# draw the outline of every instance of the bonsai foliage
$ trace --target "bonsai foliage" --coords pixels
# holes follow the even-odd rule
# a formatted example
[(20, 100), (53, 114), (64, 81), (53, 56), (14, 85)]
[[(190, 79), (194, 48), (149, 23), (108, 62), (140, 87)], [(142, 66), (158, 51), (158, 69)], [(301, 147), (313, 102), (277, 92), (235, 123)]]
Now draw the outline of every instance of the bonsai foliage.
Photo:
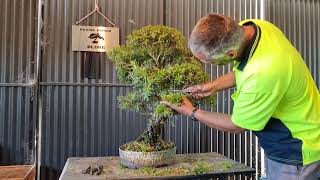
[(181, 104), (183, 95), (188, 97), (196, 107), (201, 103), (215, 105), (215, 96), (203, 99), (201, 101), (193, 99), (189, 95), (178, 92), (172, 90), (178, 90), (193, 85), (202, 83), (208, 80), (207, 74), (203, 71), (200, 63), (193, 56), (189, 50), (185, 48), (185, 38), (175, 29), (164, 26), (146, 26), (130, 34), (125, 45), (112, 50), (108, 55), (112, 62), (115, 66), (117, 71), (117, 76), (122, 83), (133, 85), (133, 90), (125, 96), (118, 97), (119, 104), (121, 109), (144, 113), (150, 115), (148, 127), (145, 131), (137, 140), (153, 144), (160, 142), (160, 130), (166, 120), (177, 113), (159, 102), (163, 99), (178, 105)]

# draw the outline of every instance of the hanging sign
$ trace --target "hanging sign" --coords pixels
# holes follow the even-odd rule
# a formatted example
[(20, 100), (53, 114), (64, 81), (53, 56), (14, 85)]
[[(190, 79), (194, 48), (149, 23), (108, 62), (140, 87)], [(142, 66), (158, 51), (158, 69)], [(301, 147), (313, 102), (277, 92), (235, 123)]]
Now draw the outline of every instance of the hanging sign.
[(73, 25), (72, 28), (72, 51), (80, 51), (101, 52), (106, 52), (110, 50), (114, 47), (120, 46), (119, 45), (119, 28), (113, 27), (90, 26), (83, 26)]

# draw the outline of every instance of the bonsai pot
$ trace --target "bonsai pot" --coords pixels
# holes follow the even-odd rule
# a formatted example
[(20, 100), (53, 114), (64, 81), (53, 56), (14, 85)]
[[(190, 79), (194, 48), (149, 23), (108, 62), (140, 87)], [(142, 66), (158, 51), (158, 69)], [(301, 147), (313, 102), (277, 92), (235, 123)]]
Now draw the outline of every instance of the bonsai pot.
[(127, 151), (123, 149), (124, 145), (122, 145), (119, 149), (120, 163), (125, 166), (132, 169), (136, 169), (142, 167), (159, 167), (173, 164), (175, 160), (176, 150), (176, 146), (173, 147), (173, 148), (161, 151), (147, 152), (143, 152)]

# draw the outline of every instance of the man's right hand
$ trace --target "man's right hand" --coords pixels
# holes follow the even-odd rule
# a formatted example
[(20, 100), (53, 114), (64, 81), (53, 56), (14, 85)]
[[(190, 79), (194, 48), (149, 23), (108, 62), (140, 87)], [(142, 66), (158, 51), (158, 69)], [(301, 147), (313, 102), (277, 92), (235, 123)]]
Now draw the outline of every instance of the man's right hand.
[(234, 87), (236, 84), (236, 80), (234, 71), (232, 71), (218, 78), (213, 81), (189, 87), (182, 91), (190, 94), (195, 98), (197, 99), (209, 96), (216, 92)]
[(216, 92), (213, 81), (211, 81), (209, 82), (193, 86), (191, 86), (181, 91), (191, 94), (194, 97), (192, 98), (198, 99), (209, 96)]

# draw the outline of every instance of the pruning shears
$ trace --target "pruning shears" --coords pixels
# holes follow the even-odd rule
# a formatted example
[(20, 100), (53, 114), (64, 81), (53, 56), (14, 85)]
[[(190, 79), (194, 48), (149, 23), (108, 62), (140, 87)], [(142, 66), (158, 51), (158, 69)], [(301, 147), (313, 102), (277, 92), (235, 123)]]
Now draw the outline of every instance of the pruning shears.
[(178, 92), (188, 95), (192, 95), (190, 94), (191, 92), (192, 91), (188, 91), (184, 89), (170, 89), (167, 91), (172, 92)]

